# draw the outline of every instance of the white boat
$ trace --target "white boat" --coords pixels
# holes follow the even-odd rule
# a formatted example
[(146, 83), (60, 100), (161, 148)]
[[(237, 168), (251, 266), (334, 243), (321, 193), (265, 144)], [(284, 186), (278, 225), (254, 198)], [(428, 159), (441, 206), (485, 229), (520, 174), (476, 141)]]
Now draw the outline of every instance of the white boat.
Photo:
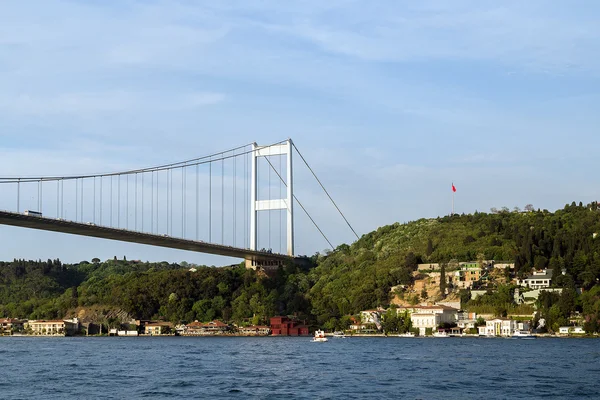
[(511, 337), (513, 338), (528, 339), (532, 339), (536, 337), (528, 331), (524, 330), (515, 330), (512, 335)]
[(432, 336), (438, 338), (445, 338), (449, 337), (449, 336), (446, 331), (442, 330), (438, 330), (440, 331), (434, 332)]
[(320, 330), (316, 330), (315, 333), (314, 337), (312, 341), (315, 342), (325, 342), (329, 340), (325, 337), (325, 335), (324, 331)]
[(413, 338), (415, 337), (415, 334), (412, 332), (405, 332), (407, 333), (398, 334), (398, 337)]
[(333, 337), (336, 338), (346, 338), (346, 334), (345, 336), (344, 332), (340, 331), (336, 331), (333, 333)]

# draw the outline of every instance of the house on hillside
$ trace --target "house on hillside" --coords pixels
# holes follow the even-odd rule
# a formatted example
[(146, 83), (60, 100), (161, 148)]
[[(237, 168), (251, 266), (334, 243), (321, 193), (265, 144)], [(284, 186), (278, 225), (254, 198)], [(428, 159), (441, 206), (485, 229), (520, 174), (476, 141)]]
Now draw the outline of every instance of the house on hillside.
[(477, 262), (471, 262), (469, 263), (461, 263), (460, 269), (454, 272), (454, 277), (453, 284), (457, 287), (461, 289), (472, 288), (475, 282), (479, 282), (482, 278), (484, 274), (484, 272)]
[(537, 289), (550, 288), (553, 276), (553, 269), (544, 269), (540, 271), (534, 271), (533, 274), (524, 279), (516, 281), (520, 286), (524, 286), (533, 289)]

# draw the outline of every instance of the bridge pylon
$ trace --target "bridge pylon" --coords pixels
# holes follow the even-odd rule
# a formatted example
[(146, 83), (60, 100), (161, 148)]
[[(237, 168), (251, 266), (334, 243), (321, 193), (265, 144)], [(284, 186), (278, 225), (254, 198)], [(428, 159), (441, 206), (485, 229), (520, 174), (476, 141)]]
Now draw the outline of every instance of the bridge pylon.
[[(294, 238), (293, 185), (292, 140), (289, 139), (282, 143), (266, 146), (260, 146), (255, 143), (252, 144), (251, 171), (250, 216), (250, 249), (258, 251), (258, 215), (260, 211), (279, 210), (286, 210), (286, 222), (287, 256), (294, 256)], [(285, 198), (277, 199), (259, 200), (258, 195), (258, 161), (260, 157), (280, 156), (286, 155), (286, 179), (285, 184), (287, 189)], [(266, 252), (264, 259), (253, 258), (252, 260), (246, 260), (246, 266), (254, 269), (257, 267), (278, 267), (279, 263), (269, 258)]]

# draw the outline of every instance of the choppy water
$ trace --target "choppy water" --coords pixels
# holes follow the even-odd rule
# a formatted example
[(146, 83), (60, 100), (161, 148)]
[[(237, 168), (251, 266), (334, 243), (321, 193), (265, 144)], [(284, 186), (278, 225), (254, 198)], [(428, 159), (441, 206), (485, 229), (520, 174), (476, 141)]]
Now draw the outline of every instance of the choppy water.
[(545, 339), (525, 340), (462, 338), (432, 339), (400, 338), (361, 338), (331, 339), (326, 343), (312, 343), (309, 338), (187, 338), (181, 337), (149, 338), (44, 338), (9, 337), (0, 339), (0, 398), (22, 399), (41, 398), (49, 399), (82, 398), (268, 398), (335, 399), (339, 398), (442, 399), (529, 399), (600, 398), (600, 339)]

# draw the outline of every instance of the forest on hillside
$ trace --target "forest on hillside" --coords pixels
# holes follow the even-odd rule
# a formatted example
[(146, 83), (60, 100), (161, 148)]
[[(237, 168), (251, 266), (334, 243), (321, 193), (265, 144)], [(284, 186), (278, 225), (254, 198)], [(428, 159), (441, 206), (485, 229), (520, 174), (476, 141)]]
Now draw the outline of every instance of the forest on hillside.
[(60, 318), (80, 308), (92, 307), (121, 310), (136, 318), (159, 318), (175, 322), (206, 321), (214, 319), (244, 323), (264, 323), (273, 315), (294, 315), (329, 329), (342, 328), (349, 323), (349, 317), (365, 309), (388, 305), (393, 295), (392, 287), (412, 284), (417, 265), (422, 262), (448, 263), (454, 260), (464, 261), (480, 259), (515, 262), (515, 276), (524, 277), (535, 269), (550, 268), (556, 272), (555, 286), (569, 289), (571, 295), (576, 287), (584, 289), (582, 295), (575, 293), (572, 300), (562, 300), (549, 296), (538, 306), (550, 317), (566, 319), (572, 311), (582, 313), (591, 328), (596, 331), (600, 316), (600, 211), (596, 202), (587, 205), (572, 203), (554, 212), (543, 210), (520, 212), (505, 209), (490, 213), (463, 214), (385, 226), (363, 236), (351, 245), (341, 245), (332, 251), (312, 256), (313, 268), (301, 268), (290, 265), (269, 276), (239, 266), (219, 268), (181, 264), (135, 262), (113, 259), (102, 262), (98, 259), (67, 265), (58, 260), (36, 261), (17, 260), (0, 263), (0, 316), (27, 318)]

